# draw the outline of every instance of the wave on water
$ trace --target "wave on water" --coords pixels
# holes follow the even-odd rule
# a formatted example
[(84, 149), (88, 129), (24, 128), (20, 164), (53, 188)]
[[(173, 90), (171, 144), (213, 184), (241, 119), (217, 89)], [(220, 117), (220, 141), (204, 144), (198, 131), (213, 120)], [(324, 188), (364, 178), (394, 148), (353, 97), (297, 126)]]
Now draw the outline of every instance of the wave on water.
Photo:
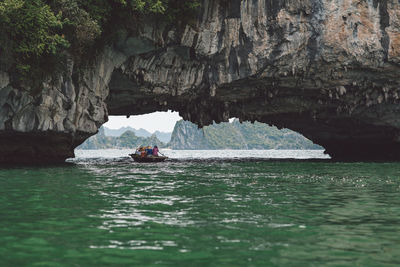
[[(169, 157), (166, 162), (160, 163), (149, 163), (152, 164), (164, 164), (168, 162), (174, 163), (179, 162), (244, 162), (267, 161), (297, 161), (301, 160), (314, 161), (325, 161), (330, 159), (329, 155), (324, 154), (322, 150), (166, 150), (161, 152)], [(67, 160), (68, 162), (102, 164), (113, 162), (114, 163), (131, 163), (134, 161), (128, 156), (133, 150), (104, 149), (106, 150), (76, 150), (76, 158)]]
[[(59, 255), (69, 255), (61, 260), (64, 265), (100, 266), (110, 265), (143, 266), (155, 265), (200, 266), (212, 263), (216, 266), (235, 266), (340, 265), (399, 266), (400, 237), (392, 233), (400, 232), (400, 196), (399, 163), (334, 163), (321, 151), (163, 151), (170, 158), (166, 162), (141, 164), (133, 161), (129, 156), (130, 150), (97, 150), (93, 151), (76, 151), (77, 158), (69, 160), (66, 168), (29, 168), (0, 170), (0, 206), (2, 237), (0, 257), (6, 266), (35, 265), (60, 265)], [(320, 259), (330, 259), (327, 265)]]

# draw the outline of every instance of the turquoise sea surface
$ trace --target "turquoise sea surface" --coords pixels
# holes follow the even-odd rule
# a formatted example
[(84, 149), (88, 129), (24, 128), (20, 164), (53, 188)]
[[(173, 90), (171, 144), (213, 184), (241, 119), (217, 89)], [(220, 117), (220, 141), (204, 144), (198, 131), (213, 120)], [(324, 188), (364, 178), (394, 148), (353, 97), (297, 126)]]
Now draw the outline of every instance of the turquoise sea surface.
[[(296, 266), (400, 266), (400, 163), (348, 163), (332, 162), (319, 151), (163, 151), (173, 159), (163, 163), (144, 164), (134, 163), (127, 155), (130, 151), (116, 150), (77, 151), (77, 158), (58, 166), (3, 166), (0, 170), (0, 266)], [(297, 158), (302, 160), (273, 160), (269, 158)]]

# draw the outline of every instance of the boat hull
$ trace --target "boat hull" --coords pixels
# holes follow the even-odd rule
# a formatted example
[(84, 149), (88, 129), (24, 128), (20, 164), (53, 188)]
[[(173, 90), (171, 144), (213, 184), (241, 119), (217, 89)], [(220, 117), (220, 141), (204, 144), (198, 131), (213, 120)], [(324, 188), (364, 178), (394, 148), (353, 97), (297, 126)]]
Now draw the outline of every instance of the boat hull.
[(168, 158), (166, 157), (158, 156), (146, 157), (142, 157), (136, 154), (129, 154), (135, 162), (147, 163), (158, 162), (162, 162), (166, 160)]

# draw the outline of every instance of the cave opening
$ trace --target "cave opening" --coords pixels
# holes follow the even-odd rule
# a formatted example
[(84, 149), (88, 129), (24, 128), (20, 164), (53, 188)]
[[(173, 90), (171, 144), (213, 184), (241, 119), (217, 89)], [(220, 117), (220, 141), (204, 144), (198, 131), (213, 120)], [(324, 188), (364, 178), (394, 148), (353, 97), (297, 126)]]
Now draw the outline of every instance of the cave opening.
[(163, 112), (154, 112), (146, 114), (130, 116), (110, 116), (109, 121), (104, 124), (97, 135), (90, 138), (77, 149), (132, 148), (144, 145), (160, 145), (163, 149), (180, 150), (318, 150), (322, 151), (324, 148), (314, 143), (299, 133), (288, 129), (278, 129), (277, 127), (256, 121), (252, 122), (246, 121), (241, 121), (236, 117), (229, 118), (227, 122), (215, 123), (200, 128), (192, 122), (183, 120), (179, 113), (170, 110)]

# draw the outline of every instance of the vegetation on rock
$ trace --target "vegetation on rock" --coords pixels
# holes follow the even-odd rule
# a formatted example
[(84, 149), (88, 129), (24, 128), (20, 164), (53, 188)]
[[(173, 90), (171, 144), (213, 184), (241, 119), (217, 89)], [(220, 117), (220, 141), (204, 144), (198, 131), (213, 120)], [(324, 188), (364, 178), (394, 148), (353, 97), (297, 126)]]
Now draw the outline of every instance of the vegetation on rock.
[(85, 1), (71, 0), (5, 0), (0, 2), (0, 45), (1, 49), (0, 60), (0, 69), (12, 72), (20, 80), (40, 80), (55, 69), (55, 64), (61, 61), (65, 51), (67, 51), (78, 59), (87, 52), (93, 50), (94, 42), (102, 38), (104, 39), (115, 32), (115, 26), (131, 28), (137, 25), (125, 25), (138, 23), (143, 14), (147, 15), (151, 14), (165, 20), (180, 20), (191, 15), (189, 11), (194, 11), (199, 5), (199, 0), (188, 0), (183, 3), (178, 0), (89, 0)]
[(112, 136), (116, 137), (121, 136), (124, 132), (129, 131), (130, 131), (134, 132), (136, 136), (143, 137), (149, 137), (153, 135), (154, 134), (160, 141), (164, 143), (168, 143), (169, 142), (171, 138), (172, 132), (166, 132), (156, 131), (152, 133), (142, 128), (138, 129), (136, 129), (128, 126), (126, 127), (122, 127), (118, 129), (110, 129), (106, 127), (104, 127), (104, 134), (107, 136)]
[(313, 143), (300, 134), (285, 128), (281, 130), (263, 123), (256, 122), (253, 124), (249, 122), (240, 123), (237, 119), (230, 123), (223, 123), (210, 125), (200, 129), (194, 124), (190, 122), (181, 120), (176, 123), (170, 142), (166, 144), (159, 140), (155, 133), (146, 137), (138, 136), (131, 130), (127, 130), (119, 136), (106, 136), (104, 127), (101, 127), (98, 134), (89, 138), (77, 149), (96, 149), (119, 148), (134, 148), (139, 146), (156, 145), (160, 147), (169, 147), (173, 149), (196, 149), (200, 150), (207, 149), (296, 149), (324, 149)]
[(200, 129), (193, 123), (181, 120), (175, 126), (169, 145), (172, 149), (322, 149), (322, 147), (314, 144), (303, 136), (288, 129), (284, 129), (280, 130), (275, 127), (269, 126), (265, 124), (257, 122), (253, 124), (249, 122), (240, 123), (237, 119), (230, 123), (223, 123), (210, 125)]
[(89, 138), (81, 145), (76, 149), (100, 149), (121, 148), (134, 149), (140, 146), (148, 146), (148, 145), (152, 146), (156, 145), (161, 148), (166, 145), (158, 139), (154, 134), (148, 137), (141, 137), (137, 136), (134, 132), (130, 131), (126, 131), (121, 135), (117, 137), (110, 136), (106, 136), (103, 127), (101, 127), (98, 134)]

